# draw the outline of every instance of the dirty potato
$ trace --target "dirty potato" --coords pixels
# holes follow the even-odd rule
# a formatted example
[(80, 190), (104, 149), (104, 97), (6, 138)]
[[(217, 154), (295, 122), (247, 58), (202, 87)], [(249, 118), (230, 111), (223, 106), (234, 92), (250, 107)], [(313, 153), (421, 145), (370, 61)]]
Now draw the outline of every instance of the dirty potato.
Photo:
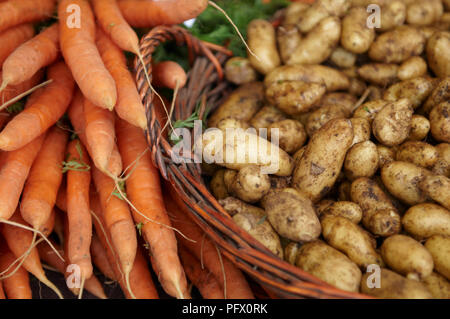
[(377, 147), (373, 142), (369, 141), (364, 141), (366, 142), (359, 143), (352, 146), (347, 153), (344, 164), (344, 171), (347, 178), (352, 181), (360, 177), (371, 177), (375, 174), (378, 169), (379, 165), (379, 157)]
[(418, 141), (408, 141), (399, 146), (396, 155), (396, 160), (399, 161), (409, 162), (422, 167), (427, 168), (431, 168), (436, 162), (438, 158), (438, 152), (435, 147), (427, 143)]
[(369, 14), (365, 8), (361, 7), (353, 7), (342, 20), (342, 25), (341, 44), (343, 48), (355, 54), (362, 54), (368, 51), (373, 42), (375, 38), (375, 29), (367, 27), (367, 21)]
[(446, 101), (448, 102), (443, 102), (434, 107), (430, 113), (429, 120), (430, 118), (431, 132), (432, 136), (439, 142), (443, 142), (450, 143), (450, 101)]
[(439, 273), (445, 277), (450, 281), (450, 236), (435, 235), (428, 239), (425, 244), (425, 247), (432, 255), (435, 267), (435, 271)]
[(296, 49), (299, 46), (302, 39), (301, 35), (295, 25), (286, 25), (280, 26), (277, 30), (277, 39), (278, 47), (280, 54), (281, 60), (285, 63), (289, 60)]
[(331, 15), (340, 16), (344, 15), (350, 7), (350, 2), (346, 0), (318, 0), (313, 3), (308, 9), (303, 12), (302, 17), (298, 24), (299, 29), (303, 33), (307, 33), (314, 29), (323, 19)]
[(382, 87), (387, 86), (391, 84), (396, 81), (398, 74), (398, 68), (399, 68), (397, 64), (370, 63), (369, 63), (362, 66), (357, 70), (358, 74), (362, 79), (375, 85), (382, 86)]
[(440, 175), (427, 174), (424, 178), (421, 179), (418, 185), (420, 189), (424, 194), (424, 195), (429, 197), (443, 206), (448, 209), (450, 209), (450, 178)]
[(420, 115), (414, 114), (412, 117), (411, 125), (411, 129), (409, 135), (408, 140), (417, 141), (421, 141), (425, 139), (430, 131), (431, 127), (430, 121), (425, 117)]
[(294, 153), (304, 145), (307, 139), (307, 135), (304, 126), (298, 121), (290, 119), (285, 120), (281, 121), (271, 124), (268, 129), (268, 137), (272, 140), (275, 134), (273, 133), (277, 132), (278, 137), (279, 141), (278, 141), (280, 148), (289, 153)]
[(321, 219), (327, 216), (338, 216), (343, 217), (348, 219), (355, 224), (359, 224), (362, 218), (363, 213), (359, 205), (355, 203), (348, 201), (339, 201), (330, 203), (330, 205), (323, 209), (322, 213), (320, 215)]
[(413, 25), (424, 26), (433, 24), (439, 20), (443, 13), (443, 6), (441, 0), (419, 0), (411, 3), (407, 8), (407, 16), (406, 20), (408, 24)]
[(241, 129), (246, 130), (250, 128), (249, 124), (243, 121), (235, 119), (236, 118), (224, 118), (217, 123), (217, 128), (221, 130), (225, 131), (228, 129)]
[(432, 273), (432, 274), (422, 280), (422, 281), (431, 293), (435, 299), (450, 299), (450, 281), (446, 279), (446, 278), (435, 272)]
[(398, 78), (403, 81), (405, 80), (409, 80), (417, 77), (424, 76), (427, 72), (427, 67), (428, 69), (427, 63), (424, 59), (418, 56), (413, 56), (405, 61), (401, 64), (398, 70)]
[(376, 116), (385, 106), (389, 104), (390, 103), (386, 101), (381, 99), (377, 99), (377, 100), (370, 101), (363, 104), (356, 109), (353, 115), (354, 118), (360, 118), (368, 120), (370, 124), (374, 120)]
[(450, 32), (445, 32), (443, 31), (434, 33), (432, 37), (428, 40), (426, 51), (427, 51), (428, 63), (430, 67), (437, 76), (442, 78), (450, 76), (450, 56), (448, 53), (450, 50)]
[(307, 133), (310, 137), (324, 125), (328, 122), (333, 119), (339, 119), (339, 118), (343, 119), (348, 117), (348, 113), (344, 108), (334, 104), (328, 104), (319, 107), (318, 109), (310, 113), (307, 121), (306, 130)]
[(221, 169), (216, 172), (211, 180), (210, 185), (210, 187), (215, 198), (220, 200), (229, 197), (228, 189), (227, 188), (224, 182), (224, 174), (226, 170), (225, 169)]
[(378, 146), (377, 144), (377, 150), (379, 157), (379, 167), (382, 167), (396, 160), (396, 150), (392, 148), (384, 146), (379, 144)]
[(341, 47), (337, 47), (332, 53), (330, 57), (330, 61), (339, 68), (350, 68), (354, 66), (356, 62), (357, 56), (357, 55), (349, 51), (348, 51)]
[(266, 128), (266, 129), (273, 123), (281, 121), (287, 119), (287, 115), (282, 112), (277, 108), (272, 106), (265, 106), (259, 110), (253, 117), (249, 122), (251, 126), (257, 129)]
[(293, 242), (291, 242), (285, 247), (284, 252), (284, 259), (288, 262), (293, 265), (295, 265), (299, 252), (301, 246), (299, 243)]
[(439, 82), (429, 97), (426, 101), (423, 107), (423, 109), (424, 113), (428, 114), (433, 108), (443, 102), (450, 100), (450, 77), (447, 77)]
[(438, 152), (438, 159), (432, 169), (432, 172), (437, 175), (442, 175), (450, 178), (450, 144), (446, 143), (441, 143), (435, 147)]
[(403, 25), (406, 19), (406, 4), (401, 1), (393, 1), (389, 1), (381, 7), (381, 20), (380, 31), (385, 32), (393, 29), (398, 26)]
[(231, 185), (232, 193), (244, 201), (250, 203), (254, 203), (259, 201), (263, 196), (267, 194), (271, 187), (270, 180), (268, 175), (262, 173), (260, 167), (255, 165), (248, 165), (250, 166), (243, 167), (236, 175)]
[(371, 129), (369, 121), (363, 118), (351, 118), (350, 120), (353, 128), (354, 134), (354, 139), (352, 143), (352, 146), (358, 143), (361, 143), (369, 140), (371, 136)]
[(402, 218), (402, 224), (405, 230), (415, 238), (419, 240), (425, 239), (435, 235), (445, 235), (450, 236), (450, 211), (439, 205), (432, 203), (425, 203), (411, 206)]
[(352, 113), (353, 113), (355, 105), (357, 102), (357, 98), (354, 96), (350, 94), (341, 92), (335, 92), (331, 93), (327, 93), (322, 99), (320, 103), (322, 106), (332, 104), (343, 108), (348, 116)]
[(299, 22), (302, 17), (305, 10), (309, 8), (309, 5), (305, 3), (299, 2), (292, 2), (286, 9), (284, 18), (283, 23), (283, 25), (287, 25), (296, 24)]
[(403, 98), (408, 98), (412, 103), (412, 107), (415, 109), (422, 105), (425, 100), (431, 93), (434, 88), (434, 84), (432, 79), (428, 77), (418, 77), (412, 79), (403, 81), (395, 84), (388, 88), (384, 94), (383, 99), (387, 101), (394, 102), (399, 100)]
[(258, 75), (255, 69), (251, 65), (250, 61), (248, 59), (241, 57), (232, 57), (226, 62), (225, 67), (225, 74), (228, 81), (237, 85), (244, 85), (242, 84), (253, 82), (257, 80)]

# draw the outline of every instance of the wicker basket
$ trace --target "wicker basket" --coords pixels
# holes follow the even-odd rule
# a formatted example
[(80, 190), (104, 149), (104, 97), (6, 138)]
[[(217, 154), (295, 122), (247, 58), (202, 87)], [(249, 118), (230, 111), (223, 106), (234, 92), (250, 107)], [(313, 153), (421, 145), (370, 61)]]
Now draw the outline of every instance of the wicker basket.
[[(172, 160), (172, 150), (170, 142), (161, 133), (162, 129), (153, 104), (154, 95), (148, 85), (142, 65), (136, 62), (136, 76), (138, 88), (147, 111), (148, 123), (148, 138), (153, 158), (163, 177), (172, 184), (178, 195), (191, 214), (192, 218), (220, 248), (222, 252), (237, 266), (266, 288), (281, 298), (368, 298), (363, 295), (341, 291), (278, 258), (247, 233), (239, 228), (210, 193), (203, 181), (200, 164), (188, 163), (175, 164)], [(178, 26), (167, 27), (161, 26), (151, 30), (141, 41), (141, 50), (151, 78), (152, 54), (159, 45), (167, 41), (174, 41), (179, 45), (187, 46), (192, 67), (188, 75), (188, 82), (178, 95), (173, 114), (172, 121), (183, 120), (190, 116), (197, 105), (201, 105), (199, 114), (203, 113), (206, 105), (211, 108), (217, 107), (230, 91), (227, 83), (223, 79), (222, 65), (230, 53), (223, 48), (203, 42), (190, 35), (188, 31)], [(190, 154), (184, 155), (190, 159)]]

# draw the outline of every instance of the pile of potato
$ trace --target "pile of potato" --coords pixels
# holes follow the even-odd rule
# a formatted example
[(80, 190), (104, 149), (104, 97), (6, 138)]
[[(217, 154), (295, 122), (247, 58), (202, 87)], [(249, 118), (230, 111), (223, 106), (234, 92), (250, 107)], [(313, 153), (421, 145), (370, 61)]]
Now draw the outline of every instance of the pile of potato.
[[(277, 28), (267, 21), (255, 20), (248, 25), (249, 58), (234, 57), (226, 63), (226, 76), (229, 81), (239, 86), (209, 118), (208, 126), (217, 128), (225, 132), (227, 128), (243, 128), (233, 142), (216, 140), (207, 130), (202, 141), (204, 150), (214, 145), (227, 152), (246, 142), (250, 146), (244, 155), (245, 161), (237, 164), (230, 159), (216, 165), (204, 165), (204, 171), (212, 176), (210, 186), (213, 194), (237, 223), (279, 257), (341, 289), (384, 298), (450, 298), (450, 0), (318, 0), (312, 4), (294, 3), (285, 10), (283, 23)], [(374, 3), (381, 7), (381, 28), (369, 28), (367, 6)], [(272, 174), (264, 174), (260, 168), (276, 162), (280, 167)], [(271, 143), (270, 129), (278, 128), (279, 147)], [(269, 129), (268, 137), (260, 136), (247, 128)], [(374, 265), (381, 267), (379, 288), (375, 279)], [(204, 158), (210, 163), (214, 157)], [(261, 146), (269, 150), (261, 152)]]

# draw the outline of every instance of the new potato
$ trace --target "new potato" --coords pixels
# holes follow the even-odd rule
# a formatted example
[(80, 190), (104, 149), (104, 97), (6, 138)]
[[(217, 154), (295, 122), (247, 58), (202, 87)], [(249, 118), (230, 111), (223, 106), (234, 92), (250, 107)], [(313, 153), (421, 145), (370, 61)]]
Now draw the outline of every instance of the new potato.
[(423, 203), (410, 207), (402, 218), (402, 224), (405, 230), (415, 238), (419, 240), (428, 238), (434, 235), (445, 235), (450, 236), (450, 211), (439, 205), (432, 203)]

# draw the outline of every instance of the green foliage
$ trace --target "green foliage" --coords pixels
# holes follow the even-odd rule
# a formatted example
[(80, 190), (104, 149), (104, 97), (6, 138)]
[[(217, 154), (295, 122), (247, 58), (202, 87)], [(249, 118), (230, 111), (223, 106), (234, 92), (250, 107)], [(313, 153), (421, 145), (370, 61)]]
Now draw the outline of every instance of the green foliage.
[(11, 105), (6, 108), (6, 111), (11, 114), (16, 114), (21, 112), (24, 108), (24, 103), (20, 101), (17, 102)]
[[(121, 200), (125, 200), (124, 199), (123, 197), (124, 196), (127, 197), (126, 190), (125, 181), (119, 181), (118, 184), (120, 191), (116, 189), (112, 194), (114, 196), (115, 196)], [(122, 197), (122, 193), (123, 195)]]
[(83, 161), (83, 156), (80, 141), (78, 140), (76, 145), (76, 149), (77, 151), (79, 156), (79, 160), (73, 158), (68, 155), (66, 161), (62, 161), (62, 172), (65, 173), (71, 170), (72, 171), (79, 171), (81, 172), (90, 170), (90, 166)]

